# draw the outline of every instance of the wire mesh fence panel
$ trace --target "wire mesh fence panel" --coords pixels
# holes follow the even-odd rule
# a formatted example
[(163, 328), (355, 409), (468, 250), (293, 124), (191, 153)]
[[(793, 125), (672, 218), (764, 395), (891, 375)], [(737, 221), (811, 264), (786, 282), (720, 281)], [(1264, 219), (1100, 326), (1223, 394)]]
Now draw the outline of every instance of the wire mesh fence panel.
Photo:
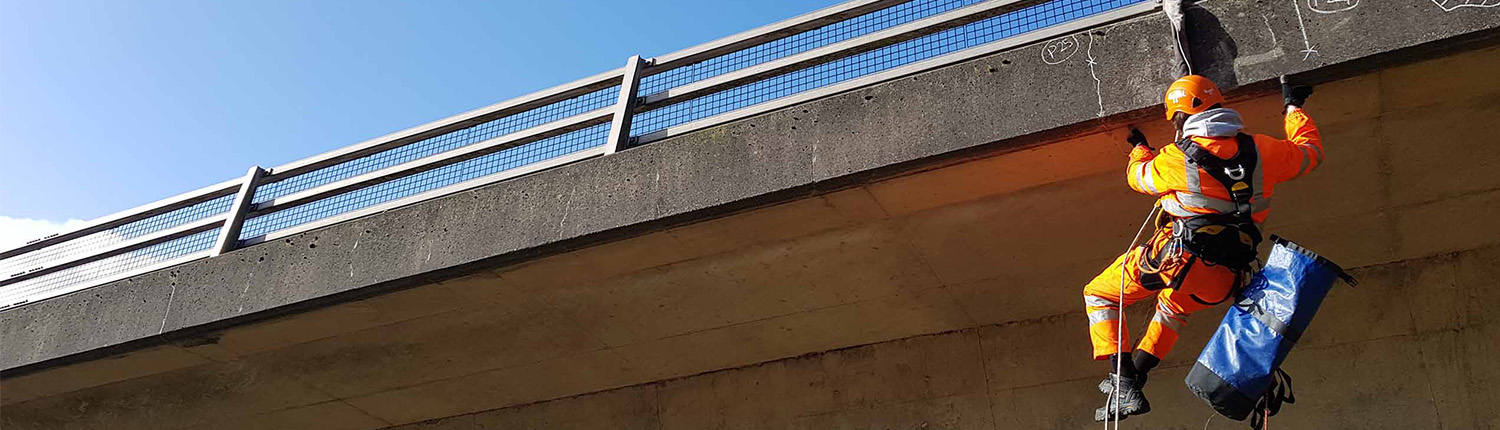
[(7, 285), (0, 292), (0, 307), (11, 306), (26, 300), (32, 301), (63, 294), (137, 271), (172, 261), (178, 258), (209, 250), (215, 243), (218, 233), (216, 229), (197, 233), (130, 252), (98, 260)]
[(1146, 0), (1055, 0), (940, 32), (759, 81), (680, 103), (639, 113), (633, 119), (631, 136), (639, 136), (689, 122), (909, 64), (947, 54), (1076, 19), (1139, 3)]
[(981, 0), (917, 0), (893, 6), (751, 47), (705, 60), (697, 63), (642, 78), (638, 95), (643, 96), (775, 60), (949, 11), (985, 1)]
[[(15, 274), (97, 253), (117, 244), (133, 239), (226, 213), (232, 203), (233, 195), (226, 195), (220, 197), (74, 239), (2, 260), (0, 260), (0, 276), (9, 277)], [(7, 289), (11, 286), (3, 286), (0, 290)]]
[(566, 155), (603, 145), (607, 139), (610, 124), (605, 123), (530, 143), (406, 177), (324, 199), (300, 206), (246, 220), (241, 237), (250, 238), (368, 207), (450, 185)]
[(255, 202), (262, 202), (340, 180), (473, 144), (561, 119), (613, 105), (617, 100), (619, 89), (617, 85), (537, 108), (493, 120), (467, 128), (443, 134), (377, 153), (258, 187), (255, 196)]

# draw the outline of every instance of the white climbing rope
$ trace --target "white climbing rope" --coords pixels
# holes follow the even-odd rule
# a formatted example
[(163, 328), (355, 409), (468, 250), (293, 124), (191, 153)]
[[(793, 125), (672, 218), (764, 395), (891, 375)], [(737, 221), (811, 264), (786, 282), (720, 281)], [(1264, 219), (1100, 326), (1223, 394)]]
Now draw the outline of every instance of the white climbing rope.
[(1173, 31), (1174, 44), (1179, 54), (1182, 58), (1183, 63), (1188, 75), (1195, 74), (1193, 70), (1191, 61), (1185, 45), (1186, 37), (1184, 24), (1185, 18), (1181, 0), (1163, 0), (1163, 10), (1168, 19)]
[[(1117, 403), (1121, 387), (1121, 375), (1124, 357), (1119, 357), (1120, 352), (1123, 348), (1125, 309), (1125, 280), (1128, 273), (1127, 268), (1129, 264), (1129, 254), (1137, 248), (1140, 238), (1146, 227), (1156, 216), (1161, 207), (1157, 203), (1151, 210), (1134, 236), (1121, 261), (1121, 274), (1118, 288), (1116, 350), (1116, 360), (1113, 380), (1114, 386), (1112, 391), (1109, 395), (1106, 405), (1106, 411), (1113, 411), (1114, 430), (1119, 430), (1119, 408)], [(1110, 430), (1109, 420), (1105, 419), (1105, 430)]]

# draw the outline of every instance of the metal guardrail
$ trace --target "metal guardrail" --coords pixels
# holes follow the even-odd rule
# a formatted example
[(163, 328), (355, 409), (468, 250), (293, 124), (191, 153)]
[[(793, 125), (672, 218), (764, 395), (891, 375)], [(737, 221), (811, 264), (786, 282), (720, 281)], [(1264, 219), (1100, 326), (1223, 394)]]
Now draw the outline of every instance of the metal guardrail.
[(1155, 0), (854, 0), (652, 59), (631, 56), (624, 67), (269, 169), (253, 166), (246, 176), (94, 220), (83, 227), (37, 239), (0, 253), (0, 309), (25, 304), (375, 213), (690, 132), (1155, 11)]

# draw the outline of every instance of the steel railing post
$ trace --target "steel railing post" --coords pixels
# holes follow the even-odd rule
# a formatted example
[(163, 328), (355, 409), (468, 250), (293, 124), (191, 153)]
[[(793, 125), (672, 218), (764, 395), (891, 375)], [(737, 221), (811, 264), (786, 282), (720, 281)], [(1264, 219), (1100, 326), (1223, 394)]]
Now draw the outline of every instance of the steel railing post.
[(611, 126), (610, 134), (604, 151), (605, 155), (611, 154), (629, 146), (631, 120), (638, 100), (637, 93), (643, 68), (648, 65), (648, 60), (644, 60), (638, 55), (632, 55), (627, 60), (623, 75), (619, 96)]
[(253, 204), (254, 193), (261, 180), (266, 175), (267, 171), (259, 166), (252, 166), (242, 181), (237, 195), (226, 217), (212, 256), (216, 256), (230, 251), (238, 247), (240, 234), (246, 215)]

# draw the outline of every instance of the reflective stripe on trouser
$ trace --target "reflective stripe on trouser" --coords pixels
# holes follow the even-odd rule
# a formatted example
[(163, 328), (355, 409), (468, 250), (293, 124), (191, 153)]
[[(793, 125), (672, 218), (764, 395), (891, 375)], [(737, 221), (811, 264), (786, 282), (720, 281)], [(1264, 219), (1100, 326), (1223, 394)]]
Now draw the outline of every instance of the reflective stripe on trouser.
[[(1102, 360), (1116, 353), (1130, 351), (1129, 333), (1119, 337), (1127, 345), (1122, 349), (1117, 342), (1119, 320), (1123, 318), (1119, 305), (1122, 268), (1124, 264), (1124, 303), (1126, 307), (1154, 295), (1158, 298), (1156, 311), (1138, 347), (1159, 358), (1164, 358), (1170, 351), (1178, 338), (1178, 333), (1189, 315), (1208, 306), (1193, 300), (1191, 296), (1195, 295), (1204, 302), (1213, 303), (1221, 300), (1228, 294), (1235, 279), (1233, 272), (1221, 266), (1211, 266), (1196, 262), (1179, 285), (1167, 285), (1172, 288), (1155, 291), (1148, 290), (1139, 283), (1139, 262), (1148, 247), (1155, 253), (1171, 239), (1168, 227), (1162, 227), (1146, 245), (1120, 256), (1084, 288), (1085, 305), (1089, 320), (1089, 329), (1095, 359)], [(1183, 267), (1166, 268), (1159, 274), (1168, 284)]]

